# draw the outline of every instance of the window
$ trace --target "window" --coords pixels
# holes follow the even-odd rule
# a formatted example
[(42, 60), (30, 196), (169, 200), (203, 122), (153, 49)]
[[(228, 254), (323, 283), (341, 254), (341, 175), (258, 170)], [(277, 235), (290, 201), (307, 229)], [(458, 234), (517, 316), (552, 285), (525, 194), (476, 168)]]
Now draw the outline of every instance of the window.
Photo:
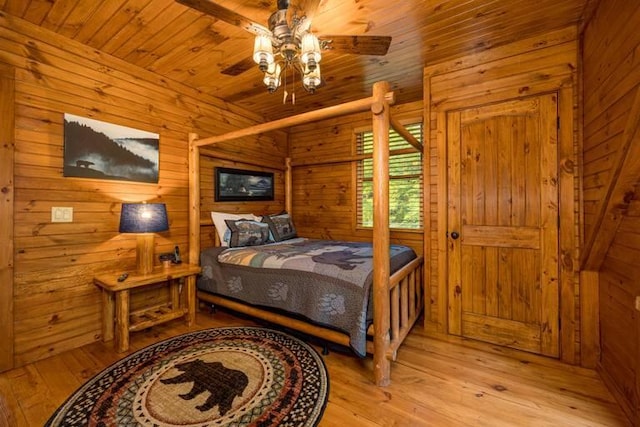
[[(422, 189), (423, 185), (422, 170), (422, 153), (418, 152), (401, 136), (391, 129), (389, 136), (390, 159), (389, 164), (389, 218), (390, 228), (403, 229), (422, 229), (423, 207)], [(361, 227), (373, 227), (373, 197), (372, 190), (373, 166), (372, 157), (358, 161), (357, 170), (357, 224)], [(373, 151), (373, 131), (367, 131), (356, 134), (357, 153), (361, 155), (371, 155)], [(408, 131), (421, 142), (423, 130), (422, 122), (406, 125)]]

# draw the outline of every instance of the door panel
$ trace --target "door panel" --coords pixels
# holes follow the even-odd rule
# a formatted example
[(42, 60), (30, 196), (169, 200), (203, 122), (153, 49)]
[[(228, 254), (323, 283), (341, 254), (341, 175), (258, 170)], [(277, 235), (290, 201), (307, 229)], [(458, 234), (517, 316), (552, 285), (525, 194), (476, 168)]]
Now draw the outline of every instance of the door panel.
[[(557, 120), (557, 100), (555, 94), (530, 98), (447, 113), (448, 161), (448, 213), (449, 333), (552, 356), (559, 356), (558, 268)], [(453, 238), (455, 230), (460, 238)]]

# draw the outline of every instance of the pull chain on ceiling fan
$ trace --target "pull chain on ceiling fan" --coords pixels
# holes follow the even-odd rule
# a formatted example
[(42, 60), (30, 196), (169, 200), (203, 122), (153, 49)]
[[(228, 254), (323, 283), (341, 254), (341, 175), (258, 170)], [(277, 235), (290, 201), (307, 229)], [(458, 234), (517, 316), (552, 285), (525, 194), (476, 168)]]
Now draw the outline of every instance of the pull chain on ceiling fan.
[[(252, 57), (224, 69), (221, 73), (233, 76), (241, 74), (251, 68), (255, 61), (263, 75), (263, 81), (268, 91), (273, 93), (280, 87), (284, 76), (285, 85), (284, 89), (283, 104), (288, 98), (286, 75), (292, 74), (292, 103), (296, 103), (293, 87), (294, 76), (300, 73), (303, 89), (313, 94), (323, 83), (320, 72), (320, 62), (322, 58), (321, 50), (364, 55), (386, 55), (391, 41), (390, 36), (336, 35), (329, 36), (325, 35), (317, 36), (310, 31), (311, 21), (320, 4), (320, 0), (298, 0), (296, 11), (290, 13), (289, 0), (277, 0), (277, 10), (268, 18), (268, 28), (209, 0), (176, 0), (177, 2), (214, 17), (227, 23), (241, 28), (255, 35), (254, 49)], [(298, 16), (297, 10), (304, 10), (304, 15)]]

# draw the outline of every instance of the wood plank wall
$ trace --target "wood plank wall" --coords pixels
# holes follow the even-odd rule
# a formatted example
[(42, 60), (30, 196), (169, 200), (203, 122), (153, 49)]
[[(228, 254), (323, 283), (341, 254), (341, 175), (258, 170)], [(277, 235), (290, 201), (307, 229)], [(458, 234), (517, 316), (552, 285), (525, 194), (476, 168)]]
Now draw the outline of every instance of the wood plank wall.
[(436, 333), (447, 333), (447, 253), (446, 248), (447, 214), (446, 111), (552, 92), (558, 92), (560, 121), (558, 155), (560, 172), (558, 185), (560, 193), (560, 260), (562, 343), (562, 360), (569, 363), (580, 363), (580, 351), (578, 246), (580, 241), (579, 224), (579, 180), (576, 155), (578, 135), (576, 123), (578, 98), (576, 89), (578, 56), (577, 43), (577, 28), (571, 27), (424, 68), (425, 114), (430, 120), (431, 171), (430, 176), (431, 188), (427, 195), (430, 205), (431, 253), (426, 255), (431, 267), (429, 286), (431, 301), (428, 311), (428, 329)]
[[(297, 165), (293, 169), (293, 219), (299, 235), (307, 237), (341, 240), (372, 241), (372, 231), (356, 227), (356, 217), (355, 180), (356, 162), (348, 159), (355, 154), (355, 131), (371, 130), (372, 121), (370, 112), (366, 112), (312, 123), (291, 128), (289, 132), (290, 155), (292, 164)], [(401, 122), (413, 123), (422, 121), (422, 101), (392, 106), (392, 115)], [(424, 233), (420, 230), (407, 232), (391, 231), (391, 242), (411, 246), (419, 254), (423, 253), (422, 241)], [(317, 161), (330, 161), (331, 163), (317, 164)]]
[[(100, 339), (101, 315), (99, 293), (92, 283), (93, 274), (110, 270), (120, 271), (135, 268), (135, 236), (118, 235), (120, 203), (124, 201), (150, 201), (167, 203), (171, 231), (157, 234), (156, 253), (169, 251), (177, 244), (187, 253), (188, 190), (187, 136), (190, 131), (209, 136), (252, 125), (264, 120), (258, 115), (140, 69), (22, 20), (0, 12), (0, 63), (15, 68), (15, 205), (14, 344), (13, 365), (18, 366)], [(63, 177), (63, 116), (65, 112), (150, 131), (160, 134), (160, 175), (158, 185)], [(243, 158), (264, 158), (264, 145), (274, 143), (272, 138), (263, 136), (260, 141), (251, 139), (221, 145), (218, 149)], [(50, 223), (52, 206), (73, 207), (73, 223)], [(153, 293), (136, 296), (133, 305), (165, 297)], [(274, 159), (286, 151), (286, 147), (278, 149)], [(0, 324), (3, 331), (11, 325)]]
[[(640, 314), (634, 309), (635, 299), (640, 293), (640, 209), (639, 194), (640, 174), (637, 148), (640, 144), (637, 121), (637, 111), (633, 108), (640, 94), (640, 32), (636, 31), (640, 23), (640, 3), (623, 0), (601, 0), (593, 18), (587, 24), (583, 35), (584, 89), (584, 142), (583, 153), (585, 240), (589, 241), (599, 227), (595, 227), (602, 201), (609, 198), (608, 194), (615, 185), (615, 170), (624, 164), (635, 163), (635, 170), (622, 169), (621, 175), (628, 174), (635, 178), (635, 189), (630, 188), (627, 202), (613, 200), (619, 209), (617, 229), (612, 231), (613, 239), (603, 259), (594, 260), (594, 265), (600, 265), (599, 274), (601, 352), (599, 370), (627, 414), (636, 426), (640, 424)], [(632, 137), (630, 143), (636, 157), (619, 159), (620, 155), (631, 156), (623, 148), (626, 137)]]

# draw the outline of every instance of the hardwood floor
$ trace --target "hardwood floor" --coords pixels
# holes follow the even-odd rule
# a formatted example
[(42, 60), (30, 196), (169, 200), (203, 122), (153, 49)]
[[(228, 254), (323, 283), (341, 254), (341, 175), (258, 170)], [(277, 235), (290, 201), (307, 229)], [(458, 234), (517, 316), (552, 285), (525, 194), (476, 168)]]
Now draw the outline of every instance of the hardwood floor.
[[(371, 357), (363, 360), (333, 348), (325, 358), (330, 377), (330, 395), (321, 426), (607, 426), (626, 426), (630, 424), (595, 372), (524, 353), (496, 349), (476, 344), (427, 338), (421, 325), (417, 325), (400, 349), (397, 362), (392, 365), (392, 385), (383, 389), (372, 384)], [(114, 351), (111, 343), (97, 342), (78, 349), (0, 374), (0, 393), (9, 409), (9, 426), (41, 426), (67, 397), (86, 380), (123, 356)], [(161, 339), (189, 331), (181, 321), (175, 321), (132, 335), (130, 353)], [(203, 310), (197, 314), (197, 326), (190, 330), (222, 326), (255, 324), (250, 321), (219, 311), (214, 316)], [(2, 403), (0, 398), (0, 426), (2, 426)]]

